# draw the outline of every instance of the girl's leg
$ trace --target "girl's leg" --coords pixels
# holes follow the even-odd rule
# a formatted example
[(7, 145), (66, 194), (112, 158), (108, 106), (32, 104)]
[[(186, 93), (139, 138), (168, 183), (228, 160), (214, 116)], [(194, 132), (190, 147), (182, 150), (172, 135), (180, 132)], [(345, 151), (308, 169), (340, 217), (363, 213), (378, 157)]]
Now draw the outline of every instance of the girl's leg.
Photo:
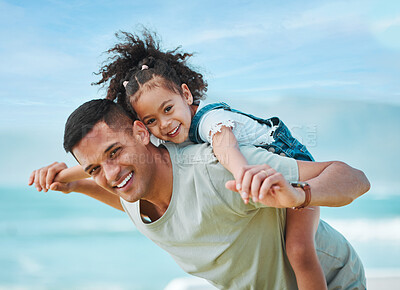
[(286, 252), (292, 267), (295, 273), (299, 290), (319, 290), (327, 289), (326, 280), (317, 256), (315, 248), (315, 235), (319, 221), (319, 207), (307, 207), (307, 208), (300, 210), (287, 209), (286, 234)]

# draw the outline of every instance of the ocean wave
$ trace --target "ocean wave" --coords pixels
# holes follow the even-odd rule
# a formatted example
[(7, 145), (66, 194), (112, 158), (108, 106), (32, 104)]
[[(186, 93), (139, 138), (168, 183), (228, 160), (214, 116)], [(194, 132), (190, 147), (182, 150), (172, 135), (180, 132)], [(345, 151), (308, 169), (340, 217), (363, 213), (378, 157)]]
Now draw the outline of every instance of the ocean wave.
[[(61, 236), (78, 236), (109, 235), (138, 233), (136, 228), (129, 219), (124, 217), (118, 218), (98, 218), (87, 217), (83, 218), (72, 218), (68, 219), (64, 218), (52, 219), (39, 219), (20, 221), (8, 221), (5, 223), (0, 223), (0, 236)], [(360, 242), (374, 241), (400, 242), (400, 216), (393, 218), (371, 219), (373, 218), (352, 219), (322, 218), (351, 241), (362, 241)]]
[(135, 227), (129, 219), (125, 218), (75, 218), (63, 219), (59, 218), (57, 219), (38, 219), (22, 221), (9, 221), (6, 223), (0, 223), (0, 236), (4, 235), (9, 236), (41, 236), (45, 235), (56, 236), (62, 235), (67, 236), (103, 235), (129, 233), (137, 231)]
[(348, 239), (354, 241), (361, 241), (359, 242), (375, 241), (400, 242), (400, 217), (389, 219), (324, 219), (328, 223), (341, 233)]

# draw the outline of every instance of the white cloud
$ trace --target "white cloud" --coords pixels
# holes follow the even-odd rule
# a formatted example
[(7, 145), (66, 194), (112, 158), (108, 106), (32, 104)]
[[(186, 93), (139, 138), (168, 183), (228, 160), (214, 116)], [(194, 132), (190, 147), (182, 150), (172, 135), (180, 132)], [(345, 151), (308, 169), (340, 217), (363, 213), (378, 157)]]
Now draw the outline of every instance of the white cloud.
[(400, 15), (399, 15), (396, 17), (379, 20), (375, 22), (373, 22), (371, 26), (373, 31), (376, 32), (382, 32), (394, 26), (400, 26)]
[(384, 47), (396, 50), (400, 50), (400, 15), (397, 16), (379, 20), (372, 23), (371, 25), (371, 29), (377, 41)]
[[(359, 5), (354, 5), (357, 3), (355, 2), (352, 3), (348, 1), (344, 2), (332, 2), (301, 12), (297, 16), (283, 21), (283, 26), (287, 29), (298, 29), (311, 26), (317, 29), (323, 26), (327, 25), (340, 24), (340, 26), (347, 23), (353, 26), (359, 22), (358, 18), (362, 12)], [(356, 7), (358, 9), (351, 9)]]
[(236, 24), (231, 27), (233, 28), (227, 28), (215, 29), (205, 30), (201, 32), (194, 34), (192, 38), (188, 39), (185, 43), (185, 45), (192, 45), (205, 42), (216, 41), (224, 39), (239, 37), (246, 37), (264, 33), (266, 31), (259, 25), (244, 25), (246, 26)]
[(359, 82), (353, 81), (324, 80), (321, 80), (317, 81), (311, 81), (298, 83), (294, 83), (285, 85), (278, 85), (265, 87), (261, 87), (251, 88), (240, 90), (232, 90), (232, 92), (253, 92), (274, 91), (279, 90), (296, 89), (300, 89), (318, 87), (329, 87), (346, 86), (359, 85)]

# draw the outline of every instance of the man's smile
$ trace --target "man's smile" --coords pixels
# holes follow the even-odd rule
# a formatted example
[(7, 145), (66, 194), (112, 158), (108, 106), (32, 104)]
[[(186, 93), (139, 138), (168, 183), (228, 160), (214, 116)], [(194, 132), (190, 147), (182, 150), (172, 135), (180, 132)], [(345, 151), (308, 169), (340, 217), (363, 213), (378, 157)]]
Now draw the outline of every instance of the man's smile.
[(116, 187), (119, 189), (120, 189), (126, 186), (132, 178), (133, 176), (133, 171), (129, 173), (123, 180), (123, 181), (115, 186)]

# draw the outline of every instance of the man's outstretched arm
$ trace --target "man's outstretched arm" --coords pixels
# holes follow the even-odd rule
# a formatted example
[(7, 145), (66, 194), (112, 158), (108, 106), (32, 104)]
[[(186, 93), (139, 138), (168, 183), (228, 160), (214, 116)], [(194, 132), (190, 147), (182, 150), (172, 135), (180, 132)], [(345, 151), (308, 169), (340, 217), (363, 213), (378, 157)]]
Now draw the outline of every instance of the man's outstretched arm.
[(299, 169), (299, 181), (306, 181), (310, 184), (312, 191), (316, 193), (311, 195), (311, 200), (310, 205), (321, 206), (328, 206), (335, 207), (347, 205), (366, 192), (370, 189), (370, 184), (367, 178), (363, 172), (350, 166), (343, 162), (338, 161), (326, 162), (317, 162), (297, 161)]
[[(338, 161), (324, 162), (317, 162), (297, 161), (300, 181), (307, 181), (311, 187), (311, 195), (310, 206), (327, 206), (336, 207), (346, 205), (369, 190), (370, 185), (368, 180), (363, 172)], [(272, 207), (283, 208), (296, 207), (302, 205), (305, 200), (305, 192), (301, 189), (297, 189), (293, 188), (283, 175), (266, 164), (260, 165), (251, 165), (244, 169), (242, 183), (242, 190), (246, 190), (251, 193), (251, 197), (259, 202)], [(233, 180), (226, 183), (226, 187), (233, 191), (237, 191), (235, 181)]]
[(33, 171), (29, 178), (28, 185), (34, 184), (37, 190), (46, 192), (49, 190), (59, 191), (67, 194), (71, 192), (76, 192), (81, 193), (98, 200), (106, 204), (119, 210), (124, 211), (118, 196), (104, 189), (98, 185), (91, 179), (85, 179), (69, 182), (58, 182), (57, 175), (68, 167), (63, 163), (56, 162), (55, 163)]

